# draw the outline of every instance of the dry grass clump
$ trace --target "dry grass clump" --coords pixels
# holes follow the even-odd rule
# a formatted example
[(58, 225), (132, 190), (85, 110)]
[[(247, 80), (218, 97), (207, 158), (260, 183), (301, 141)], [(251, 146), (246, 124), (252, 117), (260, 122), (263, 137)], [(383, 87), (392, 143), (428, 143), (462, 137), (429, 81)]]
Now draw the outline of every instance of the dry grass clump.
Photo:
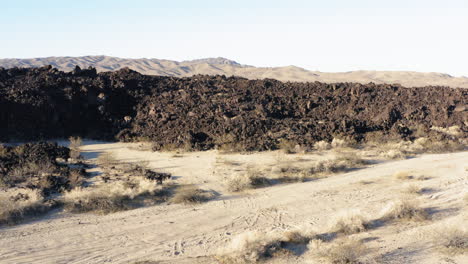
[(213, 197), (213, 194), (204, 190), (202, 190), (198, 188), (194, 185), (186, 185), (177, 188), (174, 195), (171, 199), (170, 201), (174, 203), (194, 204), (201, 203), (205, 202), (209, 200)]
[(110, 153), (105, 152), (100, 154), (99, 155), (97, 159), (98, 164), (104, 167), (108, 167), (113, 165), (117, 163), (117, 161), (115, 157)]
[(79, 213), (86, 212), (107, 213), (130, 209), (138, 199), (147, 196), (153, 196), (162, 190), (158, 188), (156, 182), (142, 177), (135, 177), (132, 182), (119, 181), (112, 184), (101, 185), (96, 187), (82, 188), (77, 188), (65, 193), (63, 197), (63, 201), (66, 210)]
[(245, 151), (245, 147), (243, 146), (241, 142), (238, 141), (234, 135), (230, 134), (225, 134), (223, 135), (218, 137), (215, 141), (217, 150), (218, 150), (222, 153), (235, 153)]
[(297, 150), (299, 146), (296, 142), (290, 140), (282, 139), (281, 139), (279, 144), (278, 145), (279, 149), (283, 150), (286, 154), (290, 154), (297, 153)]
[(360, 167), (368, 163), (357, 155), (342, 154), (332, 159), (323, 160), (316, 162), (314, 166), (311, 169), (311, 173), (334, 173), (338, 172), (347, 171), (351, 169)]
[(463, 254), (468, 253), (468, 230), (453, 226), (449, 226), (436, 231), (433, 237), (434, 244), (440, 248), (442, 252), (450, 255)]
[(81, 137), (69, 137), (69, 141), (70, 157), (75, 160), (80, 158), (80, 148), (82, 144), (82, 140)]
[(392, 159), (406, 159), (409, 155), (427, 153), (443, 153), (448, 152), (459, 151), (464, 149), (466, 144), (462, 140), (454, 138), (455, 139), (438, 139), (422, 137), (414, 140), (413, 142), (411, 141), (387, 142), (386, 144), (378, 145), (378, 150), (381, 156), (385, 158)]
[(352, 145), (349, 142), (343, 139), (335, 138), (334, 137), (331, 143), (331, 147), (334, 148), (342, 148), (349, 147)]
[(394, 174), (393, 173), (393, 178), (399, 180), (408, 180), (413, 178), (413, 176), (411, 172), (407, 171), (399, 171)]
[(406, 200), (401, 200), (399, 201), (390, 203), (387, 207), (383, 210), (381, 219), (386, 221), (397, 220), (406, 220), (421, 221), (429, 219), (429, 215), (426, 209), (419, 207), (417, 203)]
[(33, 217), (44, 213), (50, 210), (51, 206), (50, 204), (45, 204), (42, 196), (39, 190), (25, 189), (9, 189), (9, 190), (0, 192), (0, 224), (14, 224), (19, 222), (29, 217)]
[(385, 158), (394, 160), (396, 159), (400, 160), (401, 159), (405, 159), (409, 156), (402, 151), (397, 149), (391, 149), (387, 151), (381, 153), (381, 156)]
[(280, 237), (276, 234), (263, 233), (255, 231), (244, 233), (234, 238), (229, 246), (221, 250), (217, 260), (221, 263), (240, 263), (256, 263), (262, 260), (270, 258), (281, 249), (280, 242)]
[(327, 150), (331, 148), (331, 147), (330, 143), (327, 142), (322, 140), (322, 141), (315, 142), (314, 145), (314, 149), (321, 151)]
[(424, 189), (414, 184), (410, 184), (405, 187), (404, 192), (408, 194), (420, 194), (422, 193)]
[(369, 225), (369, 221), (358, 211), (351, 211), (340, 215), (332, 222), (332, 230), (337, 233), (348, 234), (346, 235), (362, 232), (367, 230)]
[(251, 189), (263, 187), (271, 185), (271, 181), (262, 175), (262, 173), (256, 170), (248, 169), (246, 173), (237, 175), (228, 179), (226, 183), (228, 191), (233, 192), (239, 192), (247, 189)]
[(452, 126), (447, 128), (434, 126), (430, 128), (430, 129), (444, 134), (457, 137), (462, 135), (463, 133), (459, 126)]
[(365, 246), (358, 240), (348, 238), (343, 240), (337, 241), (330, 243), (326, 243), (320, 240), (312, 240), (309, 244), (309, 249), (313, 252), (313, 256), (323, 259), (330, 263), (335, 264), (345, 264), (362, 263), (358, 260), (366, 254), (367, 250)]
[(220, 263), (240, 263), (257, 263), (275, 257), (287, 255), (292, 253), (290, 249), (286, 249), (287, 245), (307, 245), (311, 239), (317, 239), (317, 235), (313, 232), (309, 232), (301, 230), (291, 230), (281, 233), (259, 232), (258, 231), (248, 232), (242, 234), (234, 238), (229, 246), (221, 250), (217, 259)]
[(292, 167), (287, 166), (285, 167), (280, 167), (279, 170), (277, 180), (282, 183), (286, 183), (303, 182), (310, 178), (314, 177), (314, 175), (308, 170), (300, 169)]

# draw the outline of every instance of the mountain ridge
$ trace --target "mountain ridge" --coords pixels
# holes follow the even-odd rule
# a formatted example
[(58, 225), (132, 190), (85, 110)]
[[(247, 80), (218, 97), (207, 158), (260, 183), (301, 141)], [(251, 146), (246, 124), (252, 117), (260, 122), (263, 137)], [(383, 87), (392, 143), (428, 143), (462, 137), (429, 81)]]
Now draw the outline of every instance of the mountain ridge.
[(80, 68), (95, 67), (98, 72), (118, 70), (127, 67), (143, 74), (182, 77), (188, 77), (199, 74), (214, 75), (239, 76), (251, 79), (276, 79), (281, 81), (310, 82), (318, 81), (327, 83), (342, 82), (354, 82), (366, 84), (371, 82), (379, 84), (381, 83), (398, 84), (409, 87), (426, 86), (445, 86), (463, 88), (468, 88), (468, 77), (455, 77), (446, 73), (405, 71), (385, 71), (363, 70), (340, 72), (330, 72), (312, 71), (293, 65), (277, 67), (257, 67), (243, 64), (223, 57), (207, 58), (179, 61), (150, 58), (138, 58), (134, 59), (114, 57), (103, 55), (83, 56), (78, 57), (68, 56), (17, 59), (17, 58), (0, 59), (0, 67), (8, 68), (19, 67), (38, 67), (49, 65), (64, 71), (72, 71), (77, 64)]

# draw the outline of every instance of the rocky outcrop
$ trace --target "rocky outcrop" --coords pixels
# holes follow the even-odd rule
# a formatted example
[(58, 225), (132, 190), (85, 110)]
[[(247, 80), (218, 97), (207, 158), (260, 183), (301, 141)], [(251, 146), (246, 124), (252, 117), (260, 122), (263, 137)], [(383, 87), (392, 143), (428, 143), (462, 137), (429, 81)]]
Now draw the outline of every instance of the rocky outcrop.
[(27, 139), (39, 139), (74, 136), (94, 138), (127, 140), (146, 139), (154, 141), (156, 149), (169, 145), (177, 147), (188, 147), (202, 150), (225, 144), (237, 144), (247, 150), (261, 150), (274, 149), (281, 139), (287, 139), (308, 147), (318, 140), (329, 140), (334, 136), (348, 137), (361, 141), (371, 132), (379, 131), (386, 136), (406, 138), (412, 138), (416, 130), (428, 132), (431, 126), (446, 127), (456, 125), (466, 134), (468, 122), (467, 112), (468, 90), (439, 87), (406, 88), (396, 85), (387, 85), (344, 83), (325, 84), (317, 82), (311, 83), (286, 83), (270, 79), (260, 80), (248, 80), (243, 78), (219, 76), (195, 76), (188, 78), (180, 78), (142, 75), (129, 69), (124, 69), (114, 72), (96, 73), (95, 69), (76, 69), (68, 74), (49, 67), (25, 69), (0, 69), (0, 140)]

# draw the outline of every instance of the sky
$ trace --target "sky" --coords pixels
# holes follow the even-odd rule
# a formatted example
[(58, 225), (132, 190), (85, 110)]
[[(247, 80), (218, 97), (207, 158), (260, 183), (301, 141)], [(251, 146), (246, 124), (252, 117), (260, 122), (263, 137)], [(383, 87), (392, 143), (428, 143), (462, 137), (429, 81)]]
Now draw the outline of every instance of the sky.
[(213, 0), (152, 0), (17, 0), (0, 2), (0, 58), (26, 58), (56, 56), (106, 55), (127, 58), (152, 58), (178, 60), (186, 60), (210, 57), (225, 57), (248, 65), (269, 67), (294, 65), (308, 69), (326, 72), (335, 72), (359, 70), (402, 70), (447, 73), (456, 76), (468, 76), (468, 0), (326, 0), (318, 1), (282, 0), (239, 0), (233, 1)]

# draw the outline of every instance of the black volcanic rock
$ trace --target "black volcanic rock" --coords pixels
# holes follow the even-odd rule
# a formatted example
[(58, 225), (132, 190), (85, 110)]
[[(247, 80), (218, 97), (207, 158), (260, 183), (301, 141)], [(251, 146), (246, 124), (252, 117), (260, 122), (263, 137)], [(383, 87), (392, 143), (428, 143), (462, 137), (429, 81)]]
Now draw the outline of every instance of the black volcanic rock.
[(94, 69), (77, 69), (69, 74), (45, 67), (25, 69), (0, 69), (0, 141), (42, 139), (73, 136), (106, 139), (132, 140), (136, 138), (146, 138), (154, 141), (157, 148), (170, 144), (176, 146), (189, 146), (195, 149), (209, 149), (228, 141), (238, 143), (248, 150), (263, 150), (275, 148), (282, 137), (304, 145), (310, 145), (319, 140), (330, 140), (334, 135), (363, 140), (368, 132), (379, 131), (391, 137), (411, 138), (415, 129), (419, 127), (428, 131), (431, 126), (449, 127), (457, 124), (466, 134), (468, 119), (467, 114), (468, 90), (437, 87), (406, 88), (396, 85), (386, 85), (346, 83), (327, 84), (323, 83), (286, 83), (270, 79), (260, 80), (250, 80), (234, 77), (197, 75), (189, 78), (180, 78), (142, 75), (129, 69), (97, 74)]

